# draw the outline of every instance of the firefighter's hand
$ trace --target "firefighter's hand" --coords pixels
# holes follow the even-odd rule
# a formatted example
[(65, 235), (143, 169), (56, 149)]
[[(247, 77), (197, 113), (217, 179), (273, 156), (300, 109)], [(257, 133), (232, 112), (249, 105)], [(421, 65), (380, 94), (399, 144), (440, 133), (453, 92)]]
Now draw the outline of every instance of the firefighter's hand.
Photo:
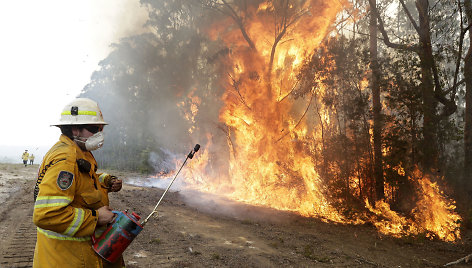
[(117, 192), (121, 190), (122, 186), (122, 180), (121, 180), (114, 176), (112, 176), (112, 178), (110, 182), (110, 191), (113, 192)]
[(112, 211), (108, 206), (102, 206), (104, 207), (100, 207), (97, 211), (98, 215), (98, 221), (97, 225), (100, 226), (101, 226), (105, 225), (109, 223), (114, 219), (115, 215)]

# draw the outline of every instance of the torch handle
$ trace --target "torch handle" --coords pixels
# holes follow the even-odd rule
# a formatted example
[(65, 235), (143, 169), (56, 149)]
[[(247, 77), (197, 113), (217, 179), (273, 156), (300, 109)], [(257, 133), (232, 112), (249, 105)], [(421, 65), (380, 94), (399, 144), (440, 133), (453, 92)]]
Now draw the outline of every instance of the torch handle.
[(192, 159), (195, 153), (199, 150), (200, 146), (199, 144), (196, 144), (194, 148), (187, 156), (185, 160), (176, 174), (164, 192), (156, 205), (153, 210), (145, 219), (141, 224), (143, 226), (144, 226), (152, 215), (157, 212), (157, 208), (165, 195), (175, 180), (178, 174), (179, 174), (183, 167), (186, 163), (189, 158)]
[(184, 162), (177, 173), (176, 174), (169, 185), (168, 186), (164, 192), (156, 205), (153, 210), (146, 218), (141, 225), (144, 226), (147, 222), (150, 217), (155, 213), (157, 212), (157, 208), (165, 195), (173, 183), (177, 176), (180, 172), (183, 167), (187, 161), (189, 157), (187, 156)]

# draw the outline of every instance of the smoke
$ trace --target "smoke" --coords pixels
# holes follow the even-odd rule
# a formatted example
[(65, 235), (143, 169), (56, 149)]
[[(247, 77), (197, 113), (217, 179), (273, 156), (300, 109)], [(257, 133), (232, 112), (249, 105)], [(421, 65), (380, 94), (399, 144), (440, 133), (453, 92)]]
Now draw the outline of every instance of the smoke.
[[(286, 223), (291, 222), (299, 216), (289, 212), (286, 212), (264, 207), (259, 207), (235, 201), (219, 195), (192, 190), (186, 187), (190, 186), (178, 175), (168, 192), (178, 192), (183, 201), (187, 206), (192, 207), (207, 214), (226, 217), (247, 222), (255, 222)], [(142, 187), (158, 188), (164, 190), (169, 186), (172, 180), (173, 177), (162, 177), (128, 178), (126, 183), (132, 185)]]
[(159, 152), (151, 152), (149, 156), (149, 163), (157, 170), (165, 174), (168, 174), (172, 172), (175, 168), (175, 162), (172, 160), (176, 159), (176, 158), (175, 154), (174, 154), (167, 149), (163, 148), (160, 148)]
[(91, 38), (83, 41), (89, 46), (90, 57), (94, 59), (98, 57), (103, 58), (110, 52), (110, 44), (117, 42), (122, 38), (150, 31), (145, 27), (145, 23), (148, 19), (148, 14), (146, 9), (141, 5), (139, 0), (126, 0), (117, 2), (112, 0), (103, 0), (101, 1), (86, 1), (83, 5), (87, 8), (87, 12), (80, 13), (81, 15), (80, 20), (87, 25), (87, 29)]
[(285, 212), (265, 207), (260, 207), (243, 203), (228, 199), (228, 198), (209, 193), (205, 193), (197, 191), (181, 191), (180, 194), (186, 204), (208, 214), (227, 217), (238, 220), (245, 221), (272, 222), (270, 223), (287, 223), (292, 221), (298, 216), (289, 212)]
[[(166, 189), (170, 184), (173, 178), (174, 177), (161, 177), (157, 179), (156, 177), (152, 177), (142, 178), (136, 177), (134, 178), (127, 178), (126, 183), (132, 185), (136, 186), (153, 188)], [(176, 179), (172, 185), (172, 191), (179, 191), (185, 188), (185, 184), (182, 180), (178, 180)]]
[[(219, 77), (214, 72), (214, 66), (207, 63), (207, 57), (214, 52), (207, 52), (211, 43), (192, 21), (203, 11), (184, 1), (141, 1), (148, 11), (146, 27), (152, 31), (145, 33), (135, 32), (131, 35), (123, 38), (112, 46), (113, 50), (107, 57), (100, 62), (100, 69), (93, 74), (91, 81), (85, 88), (82, 96), (91, 98), (98, 101), (105, 119), (109, 124), (105, 130), (105, 144), (102, 151), (96, 153), (97, 160), (101, 166), (127, 168), (147, 172), (162, 172), (167, 173), (170, 169), (170, 163), (182, 159), (189, 150), (198, 142), (205, 149), (209, 143), (225, 145), (226, 135), (220, 128), (218, 116), (221, 105), (221, 96), (224, 90), (221, 86)], [(209, 152), (220, 157), (228, 152), (224, 146), (216, 146)]]

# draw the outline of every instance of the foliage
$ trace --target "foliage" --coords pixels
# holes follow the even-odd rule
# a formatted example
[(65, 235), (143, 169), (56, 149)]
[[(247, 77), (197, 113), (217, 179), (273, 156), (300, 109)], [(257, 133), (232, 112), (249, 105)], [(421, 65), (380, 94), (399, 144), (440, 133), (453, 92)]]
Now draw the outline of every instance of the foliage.
[[(150, 33), (125, 38), (113, 45), (114, 49), (110, 55), (99, 63), (101, 69), (93, 73), (90, 83), (85, 87), (82, 96), (89, 97), (98, 101), (107, 121), (112, 122), (105, 130), (107, 142), (102, 150), (96, 155), (101, 165), (117, 168), (127, 168), (144, 172), (153, 172), (152, 167), (147, 164), (149, 152), (164, 148), (179, 152), (191, 146), (189, 141), (186, 147), (176, 143), (175, 138), (180, 136), (184, 140), (188, 139), (188, 130), (192, 125), (182, 117), (183, 110), (177, 105), (187, 94), (196, 87), (209, 85), (203, 83), (206, 75), (200, 62), (204, 41), (191, 21), (199, 14), (185, 1), (142, 1), (149, 6), (150, 18), (148, 24), (155, 28), (156, 34)], [(196, 76), (203, 79), (196, 81)], [(211, 100), (206, 105), (212, 105)]]

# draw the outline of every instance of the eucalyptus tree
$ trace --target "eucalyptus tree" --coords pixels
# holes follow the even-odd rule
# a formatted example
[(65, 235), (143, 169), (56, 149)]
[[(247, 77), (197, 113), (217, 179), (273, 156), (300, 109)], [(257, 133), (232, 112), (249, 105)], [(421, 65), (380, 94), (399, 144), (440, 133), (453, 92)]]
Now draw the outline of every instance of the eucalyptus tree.
[(180, 150), (184, 150), (176, 137), (181, 137), (185, 140), (191, 123), (183, 119), (182, 111), (178, 105), (191, 89), (200, 83), (198, 69), (202, 40), (198, 32), (195, 19), (200, 17), (198, 11), (186, 1), (171, 1), (152, 0), (140, 2), (150, 11), (147, 24), (151, 31), (147, 33), (125, 37), (113, 46), (113, 51), (99, 63), (100, 69), (92, 74), (91, 81), (84, 89), (83, 95), (97, 99), (111, 124), (106, 129), (107, 141), (102, 152), (97, 153), (98, 161), (106, 161), (105, 165), (129, 168), (146, 172), (153, 171), (148, 162), (151, 152), (163, 153), (162, 148)]
[(371, 71), (370, 84), (372, 92), (373, 122), (373, 138), (374, 156), (373, 165), (376, 194), (376, 199), (379, 200), (384, 199), (385, 195), (384, 190), (383, 164), (382, 159), (382, 125), (383, 125), (381, 112), (382, 108), (380, 98), (381, 93), (380, 84), (380, 73), (378, 62), (377, 34), (378, 30), (376, 17), (371, 10), (374, 10), (376, 6), (376, 0), (370, 0), (370, 7), (371, 11), (369, 15), (369, 42), (370, 64)]
[[(443, 45), (447, 39), (451, 39), (450, 33), (443, 25), (451, 26), (454, 22), (456, 8), (447, 1), (436, 1), (432, 7), (429, 0), (416, 0), (414, 4), (416, 8), (416, 13), (412, 12), (410, 2), (399, 0), (402, 9), (398, 11), (408, 18), (408, 26), (413, 28), (411, 36), (404, 36), (395, 33), (395, 29), (387, 28), (385, 21), (389, 19), (386, 15), (382, 16), (374, 1), (369, 0), (378, 21), (384, 44), (389, 47), (399, 51), (412, 52), (419, 58), (419, 67), (421, 71), (421, 79), (422, 115), (423, 123), (422, 130), (423, 142), (421, 160), (421, 164), (426, 171), (433, 169), (439, 170), (440, 146), (438, 136), (441, 122), (456, 112), (457, 106), (455, 101), (457, 89), (462, 82), (455, 80), (451, 83), (448, 78), (450, 59), (444, 56)], [(443, 104), (441, 112), (438, 112), (439, 103)], [(458, 56), (453, 62), (461, 61)]]

